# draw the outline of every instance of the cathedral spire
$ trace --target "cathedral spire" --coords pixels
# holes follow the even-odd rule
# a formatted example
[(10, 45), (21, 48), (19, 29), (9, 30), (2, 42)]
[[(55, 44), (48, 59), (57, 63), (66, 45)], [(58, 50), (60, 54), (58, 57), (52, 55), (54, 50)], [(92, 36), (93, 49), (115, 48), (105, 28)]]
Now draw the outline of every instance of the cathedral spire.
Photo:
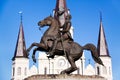
[(16, 45), (15, 52), (13, 57), (12, 60), (15, 60), (15, 58), (22, 58), (20, 57), (28, 58), (26, 50), (25, 40), (24, 35), (24, 33), (22, 21), (22, 11), (20, 14), (21, 20), (19, 32)]
[(100, 25), (99, 34), (97, 47), (99, 55), (100, 56), (109, 56), (110, 57), (107, 44), (104, 30), (102, 22), (102, 13), (100, 11)]
[[(69, 10), (67, 9), (66, 0), (57, 0), (57, 2), (56, 2), (56, 6), (54, 10), (55, 12), (54, 12), (54, 16), (56, 19), (58, 19), (59, 22), (60, 22), (61, 25), (61, 27), (64, 23), (65, 22), (65, 18), (69, 14)], [(59, 13), (60, 11), (61, 13)], [(63, 15), (62, 12), (63, 12)], [(57, 16), (60, 15), (60, 16)], [(59, 13), (59, 14), (58, 13)]]

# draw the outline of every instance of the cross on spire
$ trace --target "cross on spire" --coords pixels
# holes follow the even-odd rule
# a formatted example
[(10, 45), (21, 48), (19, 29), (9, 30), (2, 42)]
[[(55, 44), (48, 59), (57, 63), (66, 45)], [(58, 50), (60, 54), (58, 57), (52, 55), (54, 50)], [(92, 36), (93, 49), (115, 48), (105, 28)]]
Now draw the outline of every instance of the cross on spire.
[(23, 15), (22, 11), (19, 12), (20, 16), (20, 21), (22, 24), (22, 13)]

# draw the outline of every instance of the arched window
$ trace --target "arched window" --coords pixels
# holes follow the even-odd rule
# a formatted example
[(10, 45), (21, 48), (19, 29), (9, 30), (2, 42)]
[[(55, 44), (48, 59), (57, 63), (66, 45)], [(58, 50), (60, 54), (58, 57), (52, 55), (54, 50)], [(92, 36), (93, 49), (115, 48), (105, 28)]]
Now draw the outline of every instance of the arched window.
[(107, 74), (107, 71), (105, 66), (103, 66), (103, 74)]
[(45, 66), (44, 71), (45, 76), (47, 73), (47, 68)]
[(18, 67), (17, 71), (17, 75), (21, 75), (21, 67)]
[(24, 74), (26, 77), (27, 73), (27, 68), (25, 66)]

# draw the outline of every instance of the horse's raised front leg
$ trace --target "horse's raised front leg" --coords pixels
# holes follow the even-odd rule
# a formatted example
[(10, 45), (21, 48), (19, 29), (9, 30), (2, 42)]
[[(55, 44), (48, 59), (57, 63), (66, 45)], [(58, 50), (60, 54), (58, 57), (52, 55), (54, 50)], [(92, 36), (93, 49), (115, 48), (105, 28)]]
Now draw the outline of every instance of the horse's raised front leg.
[(34, 43), (36, 42), (32, 43), (31, 46), (27, 49), (27, 53), (29, 56), (30, 49), (31, 51), (32, 47), (37, 46), (39, 46), (40, 43)]
[(68, 57), (67, 58), (71, 66), (71, 67), (62, 71), (61, 74), (69, 74), (74, 71), (78, 69), (77, 68), (75, 62), (72, 57), (68, 55)]
[(35, 55), (36, 51), (40, 49), (36, 48), (33, 50), (32, 58), (34, 63), (35, 62), (36, 64), (36, 60)]

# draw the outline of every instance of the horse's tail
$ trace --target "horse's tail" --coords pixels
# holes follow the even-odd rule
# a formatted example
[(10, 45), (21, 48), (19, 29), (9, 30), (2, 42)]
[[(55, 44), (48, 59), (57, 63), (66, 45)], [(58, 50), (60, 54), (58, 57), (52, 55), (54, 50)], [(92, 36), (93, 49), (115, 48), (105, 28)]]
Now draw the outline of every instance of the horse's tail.
[(90, 44), (87, 44), (84, 46), (83, 47), (84, 50), (90, 50), (92, 55), (92, 57), (96, 63), (97, 62), (99, 64), (104, 65), (102, 61), (99, 57), (97, 49), (95, 46), (95, 45), (88, 43)]

